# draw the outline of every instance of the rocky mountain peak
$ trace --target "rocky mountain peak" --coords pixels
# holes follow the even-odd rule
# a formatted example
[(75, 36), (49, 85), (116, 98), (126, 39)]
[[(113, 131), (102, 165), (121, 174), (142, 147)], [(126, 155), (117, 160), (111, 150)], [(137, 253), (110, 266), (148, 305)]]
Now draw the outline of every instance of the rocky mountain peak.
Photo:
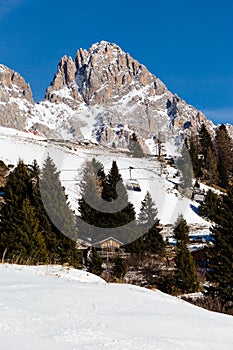
[(5, 66), (1, 64), (0, 65), (0, 88), (1, 100), (2, 100), (7, 102), (8, 101), (10, 97), (27, 99), (28, 101), (32, 103), (33, 101), (32, 96), (32, 92), (29, 84), (25, 82), (24, 78), (18, 73)]
[(79, 48), (74, 59), (66, 55), (62, 57), (52, 83), (47, 89), (45, 99), (36, 105), (33, 100), (30, 87), (19, 74), (0, 64), (0, 105), (1, 125), (40, 133), (49, 137), (68, 138), (74, 139), (79, 138), (86, 138), (105, 144), (127, 147), (127, 142), (130, 133), (135, 132), (141, 140), (157, 137), (163, 133), (173, 138), (177, 136), (199, 131), (201, 123), (205, 122), (209, 129), (213, 129), (212, 123), (199, 111), (168, 90), (164, 84), (143, 65), (126, 53), (117, 44), (102, 41), (92, 45), (88, 50)]
[(30, 86), (20, 74), (1, 64), (0, 67), (0, 114), (1, 126), (15, 128), (15, 129), (24, 130), (27, 123), (27, 119), (34, 104), (32, 96), (32, 92)]
[(71, 57), (64, 56), (59, 63), (58, 67), (58, 71), (51, 85), (47, 90), (46, 99), (54, 102), (59, 101), (56, 92), (54, 97), (54, 92), (66, 88), (71, 88), (70, 96), (76, 100), (82, 98), (88, 105), (111, 103), (121, 98), (134, 89), (138, 90), (148, 85), (151, 94), (160, 94), (166, 89), (160, 80), (155, 78), (145, 67), (115, 44), (109, 43), (103, 40), (99, 43), (93, 44), (89, 50), (78, 49), (74, 62)]

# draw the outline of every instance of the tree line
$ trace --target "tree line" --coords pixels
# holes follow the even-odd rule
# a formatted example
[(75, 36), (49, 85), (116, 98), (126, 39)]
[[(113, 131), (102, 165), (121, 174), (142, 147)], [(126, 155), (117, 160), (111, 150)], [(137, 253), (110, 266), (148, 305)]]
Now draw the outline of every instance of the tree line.
[[(31, 165), (26, 165), (21, 159), (8, 176), (6, 185), (4, 188), (4, 203), (1, 204), (0, 241), (0, 254), (2, 261), (7, 261), (15, 263), (29, 264), (42, 263), (54, 263), (59, 264), (68, 263), (76, 267), (80, 266), (80, 255), (76, 248), (74, 226), (75, 216), (69, 205), (65, 191), (60, 182), (59, 178), (59, 174), (52, 159), (48, 156), (41, 171), (36, 161)], [(72, 234), (74, 239), (70, 239)]]
[(226, 189), (232, 180), (233, 168), (233, 147), (232, 140), (228, 133), (226, 126), (223, 124), (217, 127), (214, 139), (211, 136), (204, 123), (203, 123), (198, 134), (190, 136), (190, 139), (186, 141), (192, 163), (194, 175), (196, 178), (209, 184), (216, 185), (224, 189)]

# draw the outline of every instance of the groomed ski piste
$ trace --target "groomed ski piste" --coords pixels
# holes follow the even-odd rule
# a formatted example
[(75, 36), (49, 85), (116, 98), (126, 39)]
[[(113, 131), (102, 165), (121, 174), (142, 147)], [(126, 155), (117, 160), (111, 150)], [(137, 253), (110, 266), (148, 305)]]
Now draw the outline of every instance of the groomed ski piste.
[(233, 317), (208, 311), (156, 290), (152, 291), (144, 288), (126, 284), (108, 284), (100, 278), (87, 272), (60, 266), (25, 266), (0, 264), (0, 339), (1, 349), (8, 350), (94, 350), (110, 349), (115, 350), (179, 350), (183, 349), (196, 350), (231, 350), (233, 346)]

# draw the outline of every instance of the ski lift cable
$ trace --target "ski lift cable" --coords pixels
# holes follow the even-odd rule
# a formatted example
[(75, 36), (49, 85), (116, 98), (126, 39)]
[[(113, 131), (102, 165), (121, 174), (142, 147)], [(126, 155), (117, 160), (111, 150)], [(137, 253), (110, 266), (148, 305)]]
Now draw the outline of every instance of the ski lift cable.
[[(150, 171), (151, 168), (152, 170), (158, 168), (162, 167), (160, 166), (156, 166), (154, 167), (144, 167), (146, 168), (140, 167), (130, 167), (131, 169), (140, 170), (146, 170)], [(77, 172), (80, 170), (78, 169), (61, 169), (58, 171), (67, 172)], [(125, 168), (117, 168), (120, 170), (129, 170), (129, 167)], [(106, 168), (105, 170), (110, 170), (110, 168)]]
[[(146, 181), (151, 180), (161, 180), (161, 178), (159, 177), (155, 178), (151, 177), (147, 178), (146, 177), (142, 178), (141, 177), (137, 177), (137, 181), (138, 180), (141, 180), (139, 181), (144, 180), (142, 181), (146, 180), (144, 181), (148, 180)], [(78, 182), (78, 180), (72, 179), (62, 179), (59, 181), (70, 182)], [(136, 180), (136, 179), (130, 179), (132, 180)]]

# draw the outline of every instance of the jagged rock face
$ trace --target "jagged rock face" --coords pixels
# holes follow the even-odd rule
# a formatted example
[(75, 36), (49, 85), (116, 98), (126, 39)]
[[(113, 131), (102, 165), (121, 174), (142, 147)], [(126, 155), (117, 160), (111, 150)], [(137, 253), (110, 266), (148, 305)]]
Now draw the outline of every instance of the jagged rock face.
[[(138, 90), (143, 87), (151, 85), (151, 94), (161, 93), (164, 89), (163, 84), (158, 83), (159, 86), (157, 86), (155, 77), (149, 73), (147, 69), (137, 61), (131, 58), (129, 54), (122, 51), (117, 45), (108, 43), (103, 41), (98, 45), (96, 44), (92, 46), (88, 52), (82, 49), (78, 50), (75, 61), (76, 65), (76, 82), (79, 86), (79, 90), (86, 102), (90, 104), (103, 104), (114, 101), (124, 96), (134, 89)], [(160, 92), (156, 90), (160, 88)]]
[(30, 114), (34, 103), (31, 90), (30, 85), (25, 82), (24, 78), (14, 71), (3, 65), (0, 65), (0, 116), (1, 126), (15, 128), (19, 130), (23, 130), (26, 126), (27, 122), (27, 118)]
[[(102, 40), (100, 43), (95, 44), (88, 50), (78, 49), (75, 60), (70, 57), (64, 56), (61, 60), (58, 66), (58, 71), (54, 78), (53, 82), (46, 92), (46, 100), (53, 103), (63, 103), (70, 107), (73, 111), (77, 111), (77, 119), (81, 118), (83, 111), (82, 104), (89, 106), (90, 111), (95, 106), (96, 120), (96, 124), (109, 128), (110, 125), (124, 124), (145, 138), (162, 131), (167, 132), (167, 128), (169, 124), (175, 130), (197, 130), (201, 123), (206, 121), (205, 116), (179, 98), (174, 96), (159, 79), (152, 74), (141, 64), (115, 44), (111, 44)], [(73, 127), (77, 129), (74, 122)], [(97, 133), (100, 131), (97, 127)]]
[[(64, 56), (59, 63), (58, 67), (58, 71), (54, 78), (52, 85), (47, 89), (46, 94), (46, 99), (51, 102), (58, 103), (63, 102), (68, 105), (69, 105), (74, 109), (78, 106), (82, 99), (79, 93), (77, 83), (76, 85), (75, 80), (76, 68), (75, 63), (71, 57)], [(69, 90), (67, 95), (63, 96), (57, 92), (67, 87)]]
[(233, 125), (229, 124), (227, 124), (226, 127), (228, 132), (232, 139), (233, 141)]
[(31, 89), (29, 84), (27, 84), (22, 76), (16, 72), (3, 65), (0, 65), (0, 80), (1, 92), (0, 90), (1, 96), (1, 101), (5, 102), (9, 102), (9, 97), (6, 92), (4, 95), (4, 90), (7, 91), (7, 90), (11, 92), (10, 95), (15, 98), (22, 98), (26, 99), (30, 102), (33, 103), (33, 101)]
[(83, 100), (90, 105), (98, 104), (102, 105), (107, 103), (114, 102), (126, 95), (131, 91), (135, 90), (139, 90), (147, 86), (149, 87), (148, 93), (152, 95), (159, 95), (166, 91), (166, 88), (162, 82), (154, 76), (141, 64), (132, 58), (129, 54), (124, 52), (117, 45), (102, 41), (100, 44), (95, 44), (88, 50), (78, 49), (74, 62), (71, 57), (64, 56), (61, 60), (58, 66), (58, 71), (51, 86), (47, 89), (46, 98), (52, 102), (59, 101), (59, 96), (56, 101), (54, 94), (57, 96), (56, 92), (67, 87), (70, 87), (70, 97), (80, 100)]

